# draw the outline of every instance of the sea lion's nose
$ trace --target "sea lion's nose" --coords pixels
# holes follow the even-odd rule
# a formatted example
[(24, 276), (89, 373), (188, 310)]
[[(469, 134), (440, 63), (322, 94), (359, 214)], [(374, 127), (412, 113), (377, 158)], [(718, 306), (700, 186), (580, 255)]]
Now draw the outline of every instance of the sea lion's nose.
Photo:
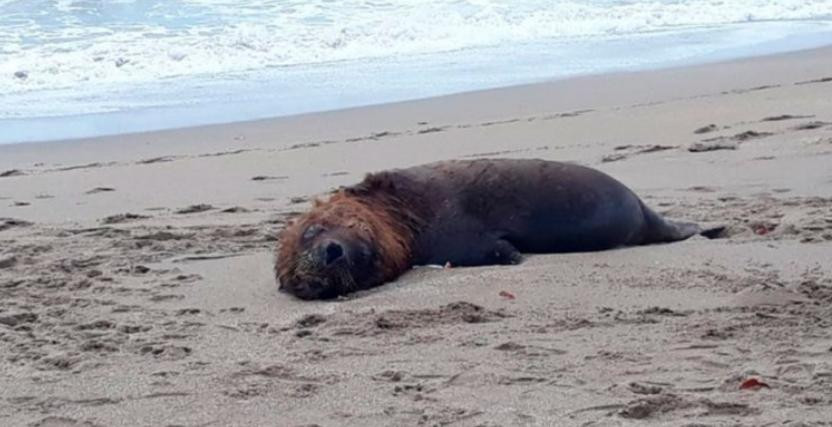
[(329, 266), (338, 261), (344, 256), (344, 250), (341, 244), (335, 241), (331, 241), (325, 244), (323, 257), (325, 261), (325, 265)]

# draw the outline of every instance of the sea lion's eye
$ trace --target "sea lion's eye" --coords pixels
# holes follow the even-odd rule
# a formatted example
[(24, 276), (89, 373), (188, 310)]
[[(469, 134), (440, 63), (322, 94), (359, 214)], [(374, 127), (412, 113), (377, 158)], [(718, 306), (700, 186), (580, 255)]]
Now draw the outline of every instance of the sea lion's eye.
[(313, 238), (323, 231), (323, 227), (320, 226), (315, 224), (312, 224), (305, 230), (302, 236), (303, 241), (304, 240), (309, 240)]

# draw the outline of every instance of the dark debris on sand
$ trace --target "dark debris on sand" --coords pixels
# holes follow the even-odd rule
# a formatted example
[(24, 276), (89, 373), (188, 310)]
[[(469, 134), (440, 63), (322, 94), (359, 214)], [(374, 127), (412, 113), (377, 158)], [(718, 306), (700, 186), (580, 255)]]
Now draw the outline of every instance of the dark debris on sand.
[(689, 152), (697, 153), (721, 150), (735, 150), (738, 148), (738, 144), (735, 142), (723, 140), (718, 141), (704, 142), (698, 142), (691, 145), (688, 149)]
[(89, 195), (94, 194), (105, 192), (111, 192), (115, 191), (115, 189), (110, 187), (97, 187), (90, 190), (85, 193)]
[(192, 205), (188, 207), (180, 209), (174, 212), (177, 214), (190, 214), (199, 213), (207, 211), (214, 209), (213, 205), (207, 204), (195, 204), (197, 205)]
[(104, 224), (116, 224), (133, 221), (150, 218), (149, 216), (130, 213), (126, 213), (122, 214), (119, 214), (106, 217), (100, 221)]
[(16, 228), (27, 227), (33, 225), (33, 223), (26, 221), (17, 219), (9, 218), (0, 218), (0, 231), (4, 231), (9, 229)]
[(26, 175), (23, 171), (16, 169), (11, 169), (13, 170), (9, 170), (2, 172), (0, 172), (0, 178), (13, 177)]

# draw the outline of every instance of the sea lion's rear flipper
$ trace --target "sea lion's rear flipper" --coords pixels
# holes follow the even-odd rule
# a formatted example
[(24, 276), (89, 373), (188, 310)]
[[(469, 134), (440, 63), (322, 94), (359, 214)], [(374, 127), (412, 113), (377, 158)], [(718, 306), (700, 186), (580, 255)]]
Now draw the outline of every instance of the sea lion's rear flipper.
[(703, 231), (699, 225), (692, 223), (672, 221), (665, 219), (648, 207), (642, 204), (642, 208), (646, 222), (646, 230), (642, 244), (660, 243), (664, 243), (684, 240)]
[(726, 237), (726, 232), (728, 229), (728, 227), (724, 225), (712, 227), (702, 230), (699, 234), (708, 239), (717, 239)]

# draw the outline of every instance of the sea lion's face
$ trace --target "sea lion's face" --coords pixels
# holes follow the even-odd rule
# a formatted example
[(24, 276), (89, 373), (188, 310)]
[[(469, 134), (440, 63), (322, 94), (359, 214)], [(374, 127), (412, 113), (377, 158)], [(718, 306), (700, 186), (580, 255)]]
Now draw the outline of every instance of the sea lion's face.
[(372, 280), (378, 269), (374, 268), (377, 255), (363, 224), (353, 222), (346, 225), (327, 225), (319, 223), (312, 223), (305, 226), (300, 238), (295, 269), (292, 275), (281, 281), (281, 289), (303, 299), (331, 299), (367, 287), (366, 283)]

